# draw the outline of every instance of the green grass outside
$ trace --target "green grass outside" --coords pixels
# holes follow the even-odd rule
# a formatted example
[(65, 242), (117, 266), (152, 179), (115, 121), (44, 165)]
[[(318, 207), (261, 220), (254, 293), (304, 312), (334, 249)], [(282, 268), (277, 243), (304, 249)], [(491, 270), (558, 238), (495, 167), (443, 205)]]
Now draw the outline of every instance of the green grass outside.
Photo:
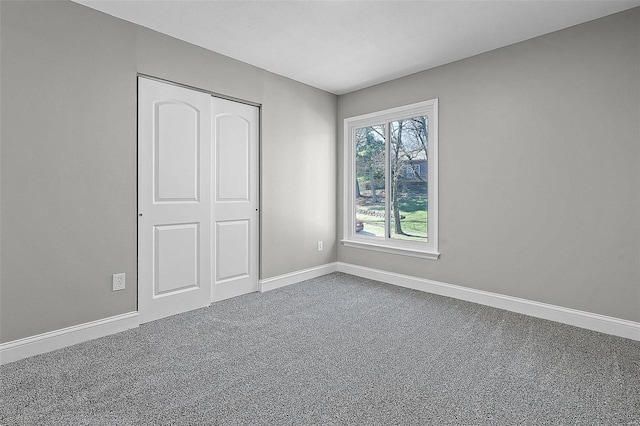
[[(407, 235), (399, 235), (395, 233), (395, 225), (391, 223), (391, 231), (392, 238), (417, 241), (427, 241), (427, 197), (423, 195), (417, 195), (410, 192), (405, 192), (400, 197), (399, 204), (401, 216), (405, 218), (401, 219), (402, 231)], [(357, 201), (357, 211), (356, 218), (363, 221), (364, 225), (364, 231), (380, 237), (384, 237), (385, 233), (383, 217), (374, 216), (375, 213), (384, 213), (384, 200), (382, 196), (377, 204), (366, 203), (371, 199), (364, 196), (365, 199), (358, 203)]]

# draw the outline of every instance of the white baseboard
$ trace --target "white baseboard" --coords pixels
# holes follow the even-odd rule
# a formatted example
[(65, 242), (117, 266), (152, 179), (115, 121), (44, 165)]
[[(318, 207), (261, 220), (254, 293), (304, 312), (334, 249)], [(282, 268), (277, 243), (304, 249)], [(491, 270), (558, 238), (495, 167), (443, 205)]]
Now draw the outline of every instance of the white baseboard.
[(528, 300), (445, 283), (349, 264), (337, 262), (337, 271), (399, 286), (450, 297), (519, 313), (609, 334), (640, 341), (640, 323), (593, 313)]
[[(260, 281), (260, 291), (264, 292), (328, 274), (337, 271), (390, 284), (467, 301), (566, 324), (635, 340), (640, 342), (640, 323), (602, 315), (469, 288), (340, 262), (335, 262), (266, 279)], [(0, 366), (25, 358), (130, 329), (138, 327), (140, 323), (138, 312), (132, 312), (0, 344)]]
[(281, 275), (274, 277), (265, 279), (260, 281), (260, 291), (264, 292), (293, 284), (310, 279), (325, 275), (337, 271), (337, 262), (331, 263), (303, 270)]
[(139, 315), (137, 311), (128, 313), (61, 329), (1, 344), (0, 345), (0, 365), (7, 364), (25, 358), (33, 356), (101, 337), (138, 327), (139, 325)]

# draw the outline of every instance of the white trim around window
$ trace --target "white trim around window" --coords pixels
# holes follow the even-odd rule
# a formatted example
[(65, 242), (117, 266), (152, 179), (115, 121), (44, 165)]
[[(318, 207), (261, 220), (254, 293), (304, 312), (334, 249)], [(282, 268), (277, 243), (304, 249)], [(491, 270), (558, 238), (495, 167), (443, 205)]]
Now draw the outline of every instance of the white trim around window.
[[(438, 245), (438, 98), (422, 102), (349, 118), (344, 120), (344, 169), (343, 192), (344, 196), (343, 221), (343, 237), (341, 241), (344, 246), (435, 260), (440, 256)], [(389, 162), (390, 152), (390, 130), (392, 122), (427, 116), (428, 129), (427, 136), (427, 241), (409, 241), (391, 237), (389, 219), (385, 220), (384, 236), (368, 233), (356, 232), (356, 129), (377, 126), (385, 126), (385, 169), (384, 174), (385, 194), (390, 194), (391, 167)], [(385, 198), (385, 218), (391, 218), (390, 201)]]

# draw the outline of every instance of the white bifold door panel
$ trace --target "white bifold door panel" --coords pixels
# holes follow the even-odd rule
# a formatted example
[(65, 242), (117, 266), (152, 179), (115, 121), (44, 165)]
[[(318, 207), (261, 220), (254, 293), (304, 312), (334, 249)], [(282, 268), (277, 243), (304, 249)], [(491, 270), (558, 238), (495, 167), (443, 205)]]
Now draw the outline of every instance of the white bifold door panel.
[(142, 323), (210, 305), (213, 301), (257, 290), (257, 108), (215, 98), (209, 94), (141, 77), (138, 81), (138, 309)]
[(213, 97), (212, 116), (214, 147), (214, 187), (213, 208), (214, 260), (213, 271), (214, 275), (213, 302), (258, 290), (258, 241), (258, 154), (259, 116), (257, 107)]

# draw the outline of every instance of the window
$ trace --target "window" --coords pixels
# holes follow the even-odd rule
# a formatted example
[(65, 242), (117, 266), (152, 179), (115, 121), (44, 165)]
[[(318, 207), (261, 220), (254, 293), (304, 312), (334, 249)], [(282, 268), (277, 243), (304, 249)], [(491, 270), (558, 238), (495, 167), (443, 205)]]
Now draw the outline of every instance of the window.
[(406, 179), (411, 180), (412, 180), (416, 179), (416, 175), (420, 176), (421, 170), (420, 172), (421, 166), (419, 163), (413, 162), (406, 167)]
[(437, 98), (428, 101), (345, 119), (344, 128), (345, 153), (343, 245), (432, 259), (438, 259), (437, 191), (438, 185), (437, 163), (438, 159)]

